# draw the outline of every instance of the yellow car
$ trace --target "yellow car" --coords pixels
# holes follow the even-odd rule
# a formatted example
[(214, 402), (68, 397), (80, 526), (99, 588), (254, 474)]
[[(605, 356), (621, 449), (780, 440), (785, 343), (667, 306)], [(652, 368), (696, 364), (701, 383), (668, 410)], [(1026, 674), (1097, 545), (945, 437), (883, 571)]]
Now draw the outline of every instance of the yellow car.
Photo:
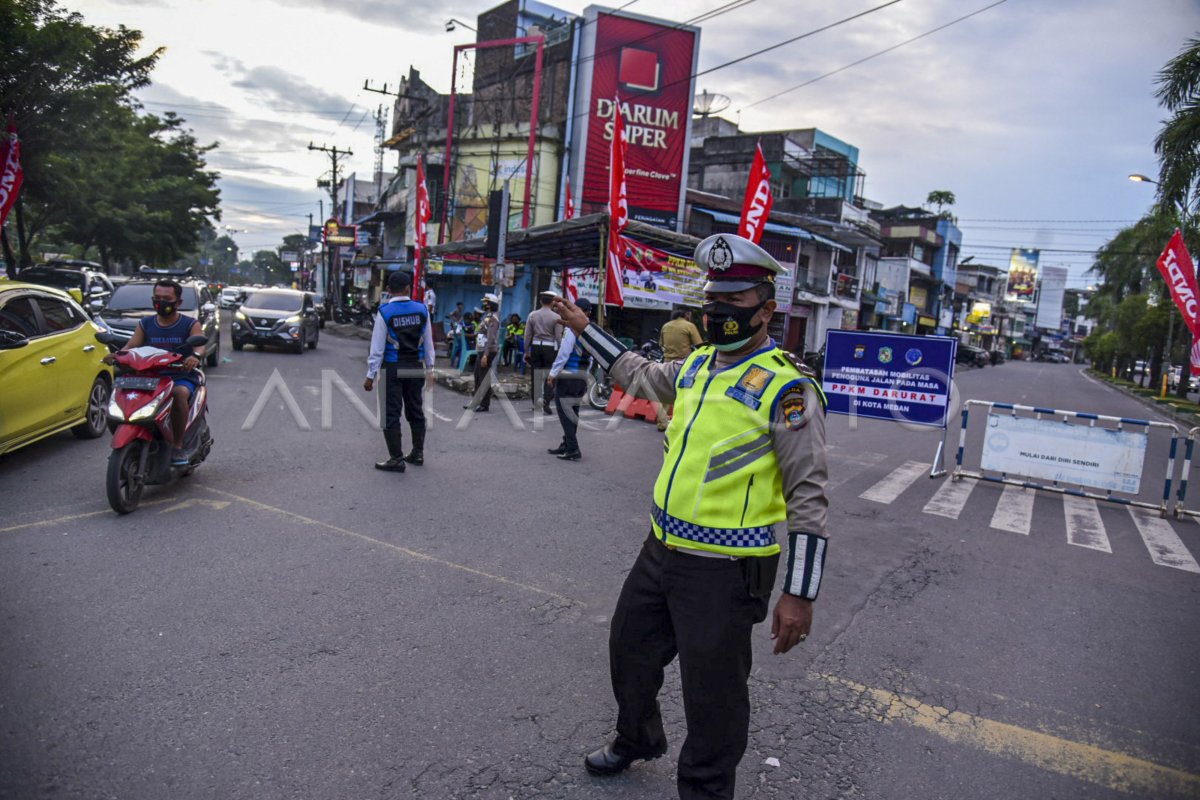
[(100, 360), (108, 350), (94, 338), (102, 329), (92, 322), (77, 301), (65, 292), (52, 288), (9, 280), (0, 280), (0, 455), (69, 428), (79, 438), (97, 438), (105, 433), (108, 420), (107, 409), (113, 381), (112, 369)]

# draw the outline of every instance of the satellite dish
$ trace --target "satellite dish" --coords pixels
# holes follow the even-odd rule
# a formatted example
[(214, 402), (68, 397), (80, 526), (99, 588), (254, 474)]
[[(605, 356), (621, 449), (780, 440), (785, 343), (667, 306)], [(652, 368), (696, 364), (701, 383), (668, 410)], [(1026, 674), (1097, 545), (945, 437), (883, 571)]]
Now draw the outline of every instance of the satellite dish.
[(700, 94), (695, 97), (694, 115), (703, 118), (722, 112), (731, 105), (731, 99), (723, 94), (711, 93), (704, 89)]

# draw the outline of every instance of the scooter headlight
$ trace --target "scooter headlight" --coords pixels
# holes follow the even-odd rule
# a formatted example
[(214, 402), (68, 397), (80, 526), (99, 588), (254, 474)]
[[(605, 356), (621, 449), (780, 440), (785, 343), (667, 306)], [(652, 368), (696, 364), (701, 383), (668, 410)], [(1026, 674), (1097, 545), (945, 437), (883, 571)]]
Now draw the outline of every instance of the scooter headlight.
[(114, 394), (108, 406), (108, 414), (110, 418), (119, 421), (124, 421), (124, 414), (118, 403)]
[(160, 408), (163, 397), (161, 393), (152, 400), (131, 414), (129, 418), (130, 423), (143, 420), (154, 417)]

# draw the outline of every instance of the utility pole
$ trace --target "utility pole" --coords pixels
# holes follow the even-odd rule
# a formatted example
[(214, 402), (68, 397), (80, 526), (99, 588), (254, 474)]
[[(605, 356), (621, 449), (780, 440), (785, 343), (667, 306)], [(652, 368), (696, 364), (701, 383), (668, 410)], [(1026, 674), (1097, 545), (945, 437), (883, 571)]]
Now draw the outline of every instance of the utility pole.
[[(330, 188), (332, 203), (332, 213), (337, 214), (338, 168), (339, 159), (354, 155), (351, 150), (340, 150), (336, 147), (315, 146), (310, 142), (307, 149), (311, 151), (319, 151), (329, 154), (331, 162), (331, 181)], [(340, 283), (336, 278), (333, 255), (334, 248), (326, 246), (327, 273), (325, 277), (326, 287), (326, 300), (330, 307), (336, 308), (340, 303)]]

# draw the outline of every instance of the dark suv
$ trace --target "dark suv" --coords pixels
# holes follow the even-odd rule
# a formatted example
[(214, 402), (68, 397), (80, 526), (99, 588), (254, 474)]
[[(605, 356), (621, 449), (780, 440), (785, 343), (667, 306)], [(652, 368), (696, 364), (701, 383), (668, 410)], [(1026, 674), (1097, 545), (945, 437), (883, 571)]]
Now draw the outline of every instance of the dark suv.
[(232, 341), (234, 350), (242, 350), (246, 344), (284, 346), (302, 354), (305, 348), (316, 349), (319, 337), (320, 321), (315, 309), (314, 296), (310, 293), (286, 289), (269, 289), (256, 291), (249, 295), (234, 315), (232, 326)]
[[(102, 321), (112, 332), (126, 341), (131, 337), (141, 318), (154, 315), (153, 292), (157, 278), (136, 278), (117, 286), (101, 315)], [(179, 309), (181, 313), (198, 319), (208, 340), (205, 362), (208, 367), (216, 367), (220, 362), (220, 324), (219, 311), (206, 284), (202, 281), (170, 276), (182, 285), (183, 293)]]
[(99, 311), (111, 296), (114, 289), (112, 282), (104, 273), (76, 266), (63, 267), (58, 265), (66, 262), (54, 262), (27, 268), (19, 273), (18, 279), (26, 282), (60, 289), (68, 292), (72, 289), (78, 289), (81, 293), (80, 305), (94, 312)]

